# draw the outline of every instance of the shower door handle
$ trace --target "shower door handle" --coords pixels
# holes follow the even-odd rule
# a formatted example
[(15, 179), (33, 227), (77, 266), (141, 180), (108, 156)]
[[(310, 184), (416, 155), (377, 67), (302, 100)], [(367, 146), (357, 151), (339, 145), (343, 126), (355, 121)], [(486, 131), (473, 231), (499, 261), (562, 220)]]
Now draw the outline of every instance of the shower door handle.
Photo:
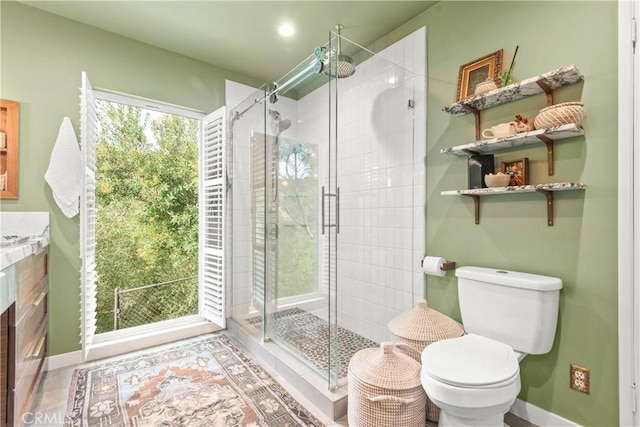
[[(336, 189), (336, 194), (326, 193), (324, 185), (322, 186), (321, 193), (321, 215), (322, 233), (324, 236), (326, 227), (336, 227), (336, 233), (340, 233), (340, 189), (338, 186)], [(325, 224), (325, 197), (336, 197), (336, 224)]]
[(336, 233), (339, 234), (340, 232), (340, 188), (338, 187), (337, 186), (335, 195), (336, 199), (336, 223), (335, 225), (336, 229)]
[(325, 233), (325, 188), (326, 187), (322, 186), (321, 191), (321, 230), (322, 230), (321, 234), (324, 235)]

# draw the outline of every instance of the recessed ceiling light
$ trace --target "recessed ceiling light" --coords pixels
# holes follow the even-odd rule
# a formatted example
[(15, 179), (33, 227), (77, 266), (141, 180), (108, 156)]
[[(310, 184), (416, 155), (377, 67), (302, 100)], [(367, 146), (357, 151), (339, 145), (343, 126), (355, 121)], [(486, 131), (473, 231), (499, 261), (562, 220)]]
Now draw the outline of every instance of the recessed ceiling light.
[(284, 37), (288, 37), (292, 36), (295, 32), (295, 30), (291, 24), (285, 23), (279, 26), (278, 30), (279, 34), (283, 36)]

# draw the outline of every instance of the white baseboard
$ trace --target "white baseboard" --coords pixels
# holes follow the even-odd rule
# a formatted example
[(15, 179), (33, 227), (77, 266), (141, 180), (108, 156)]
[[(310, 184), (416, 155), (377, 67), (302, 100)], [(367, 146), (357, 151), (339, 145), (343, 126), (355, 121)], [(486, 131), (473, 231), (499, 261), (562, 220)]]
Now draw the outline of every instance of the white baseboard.
[(82, 351), (79, 350), (77, 351), (50, 356), (47, 359), (47, 371), (52, 371), (58, 369), (80, 364), (83, 362), (82, 357)]
[(578, 427), (581, 425), (557, 415), (549, 412), (530, 403), (517, 399), (509, 412), (525, 420), (538, 426), (553, 427)]
[[(150, 328), (141, 334), (128, 334), (123, 337), (119, 337), (97, 342), (95, 340), (89, 351), (88, 361), (92, 361), (115, 356), (140, 350), (150, 347), (166, 344), (179, 340), (217, 331), (222, 329), (210, 322), (202, 320), (203, 321), (179, 322), (173, 326), (168, 326), (161, 329), (154, 329)], [(168, 325), (169, 321), (164, 323)], [(133, 331), (135, 328), (129, 328)]]
[(83, 359), (83, 353), (81, 350), (47, 357), (48, 369), (49, 371), (70, 366), (84, 364), (83, 363), (136, 351), (146, 348), (165, 344), (199, 335), (218, 331), (220, 328), (212, 323), (205, 321), (192, 321), (187, 323), (179, 324), (164, 328), (160, 330), (148, 330), (144, 333), (136, 335), (134, 334), (125, 334), (124, 336), (116, 338), (112, 337), (94, 344), (89, 351), (88, 361)]

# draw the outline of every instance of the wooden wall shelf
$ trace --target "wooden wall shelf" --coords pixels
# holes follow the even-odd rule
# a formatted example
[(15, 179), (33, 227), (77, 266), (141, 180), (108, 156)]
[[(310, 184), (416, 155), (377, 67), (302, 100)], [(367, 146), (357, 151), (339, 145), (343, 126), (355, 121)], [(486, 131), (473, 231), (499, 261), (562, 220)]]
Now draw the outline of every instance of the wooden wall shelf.
[(18, 136), (19, 126), (19, 103), (15, 101), (0, 99), (0, 130), (3, 136), (0, 140), (0, 199), (18, 199), (18, 170), (19, 140)]

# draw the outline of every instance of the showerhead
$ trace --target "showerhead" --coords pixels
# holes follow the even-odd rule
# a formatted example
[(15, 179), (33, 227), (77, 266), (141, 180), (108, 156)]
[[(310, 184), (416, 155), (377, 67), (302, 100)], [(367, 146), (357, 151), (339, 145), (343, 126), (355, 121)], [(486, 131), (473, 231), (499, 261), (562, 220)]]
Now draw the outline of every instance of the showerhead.
[(337, 50), (336, 54), (329, 54), (329, 57), (324, 62), (322, 68), (323, 73), (332, 77), (343, 78), (352, 76), (356, 70), (355, 63), (351, 57), (341, 54), (341, 37), (340, 33), (344, 26), (339, 24), (335, 26), (337, 33)]
[(268, 110), (268, 112), (272, 119), (274, 120), (275, 124), (275, 130), (277, 130), (278, 135), (282, 132), (290, 128), (291, 124), (291, 120), (287, 119), (281, 119), (281, 115), (278, 111), (274, 110)]
[(278, 121), (280, 120), (280, 114), (278, 111), (274, 110), (268, 110), (269, 115), (270, 115), (273, 120)]
[(285, 120), (280, 120), (278, 123), (278, 131), (281, 132), (282, 132), (288, 129), (291, 125), (291, 120), (287, 119), (283, 119)]
[(339, 78), (344, 78), (352, 76), (355, 72), (356, 68), (352, 59), (345, 55), (338, 55), (328, 59), (325, 63), (322, 71), (326, 75)]

